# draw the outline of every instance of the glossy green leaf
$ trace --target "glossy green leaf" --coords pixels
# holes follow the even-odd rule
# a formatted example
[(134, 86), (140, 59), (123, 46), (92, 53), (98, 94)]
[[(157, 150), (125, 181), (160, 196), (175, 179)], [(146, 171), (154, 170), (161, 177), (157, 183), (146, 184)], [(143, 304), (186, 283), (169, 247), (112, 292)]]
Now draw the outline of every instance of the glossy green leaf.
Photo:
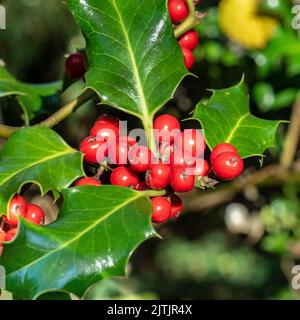
[(244, 158), (263, 155), (264, 151), (268, 148), (274, 146), (275, 142), (275, 133), (281, 121), (273, 121), (261, 119), (254, 116), (250, 113), (249, 106), (249, 99), (244, 81), (243, 79), (240, 83), (233, 87), (220, 90), (213, 90), (213, 94), (205, 106), (200, 102), (196, 108), (193, 118), (199, 120), (204, 131), (206, 141), (210, 149), (213, 149), (217, 144), (225, 142), (233, 144), (238, 150), (240, 155)]
[(39, 184), (43, 194), (52, 191), (56, 197), (61, 190), (69, 185), (78, 177), (83, 176), (82, 163), (82, 154), (76, 150), (67, 145), (65, 141), (56, 133), (52, 130), (44, 126), (34, 127), (22, 129), (12, 135), (4, 146), (0, 153), (0, 216), (7, 212), (7, 206), (13, 195), (19, 191), (23, 185), (30, 181)]
[(32, 119), (37, 111), (42, 107), (42, 98), (51, 96), (55, 94), (62, 89), (62, 82), (60, 81), (55, 82), (46, 84), (30, 84), (24, 83), (19, 81), (2, 66), (0, 66), (0, 98), (10, 96), (16, 96), (18, 101), (24, 112), (26, 119)]
[(173, 34), (173, 29), (167, 10), (166, 0), (132, 0), (128, 1), (120, 0), (108, 0), (104, 1), (90, 0), (67, 0), (67, 4), (75, 17), (87, 41), (87, 53), (89, 68), (85, 76), (87, 85), (97, 91), (103, 102), (139, 117), (145, 123), (150, 124), (155, 112), (171, 99), (176, 88), (187, 72), (181, 50)]
[(6, 269), (7, 275), (7, 289), (20, 297), (31, 299), (37, 298), (40, 294), (51, 291), (70, 292), (81, 297), (88, 288), (97, 281), (112, 275), (124, 275), (127, 262), (132, 253), (141, 242), (156, 235), (151, 223), (151, 203), (144, 193), (125, 188), (113, 186), (106, 186), (96, 187), (86, 186), (67, 189), (63, 191), (64, 202), (61, 208), (59, 219), (54, 223), (45, 227), (36, 226), (22, 219), (17, 239), (12, 243), (4, 246), (4, 252), (0, 262)]

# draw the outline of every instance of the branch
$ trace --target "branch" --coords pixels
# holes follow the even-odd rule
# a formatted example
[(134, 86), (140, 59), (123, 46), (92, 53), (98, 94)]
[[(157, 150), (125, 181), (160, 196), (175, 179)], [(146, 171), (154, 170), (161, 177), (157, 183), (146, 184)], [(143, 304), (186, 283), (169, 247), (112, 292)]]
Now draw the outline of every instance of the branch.
[(293, 107), (290, 123), (287, 134), (285, 140), (284, 148), (281, 156), (280, 163), (283, 169), (288, 170), (291, 166), (293, 162), (296, 153), (299, 140), (300, 136), (300, 96), (295, 103)]
[[(95, 96), (95, 94), (92, 90), (88, 89), (82, 94), (77, 98), (61, 108), (48, 118), (37, 125), (44, 125), (50, 128), (51, 128), (56, 125), (60, 122), (65, 119), (75, 111), (86, 102)], [(0, 124), (0, 138), (7, 138), (12, 134), (20, 129), (25, 128), (23, 127), (13, 127)]]

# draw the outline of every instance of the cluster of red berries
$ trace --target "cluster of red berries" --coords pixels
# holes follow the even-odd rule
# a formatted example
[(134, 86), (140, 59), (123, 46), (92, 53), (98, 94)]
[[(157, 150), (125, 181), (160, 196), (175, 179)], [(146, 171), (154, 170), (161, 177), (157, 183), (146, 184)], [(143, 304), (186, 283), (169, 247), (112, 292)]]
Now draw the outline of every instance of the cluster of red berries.
[(240, 175), (243, 170), (243, 161), (239, 156), (236, 149), (231, 144), (222, 144), (216, 147), (211, 154), (212, 171), (209, 164), (204, 158), (204, 153), (207, 148), (201, 131), (197, 129), (188, 129), (181, 131), (179, 121), (173, 116), (166, 114), (158, 116), (155, 120), (153, 126), (158, 153), (154, 154), (148, 147), (138, 144), (136, 140), (129, 136), (120, 136), (120, 120), (113, 116), (105, 114), (99, 117), (94, 124), (88, 137), (83, 140), (80, 146), (80, 150), (84, 155), (85, 162), (93, 166), (100, 166), (101, 170), (99, 170), (95, 177), (86, 177), (79, 180), (75, 186), (91, 185), (101, 186), (101, 175), (103, 169), (110, 170), (109, 179), (110, 184), (134, 189), (139, 191), (150, 190), (166, 190), (167, 196), (154, 197), (151, 199), (153, 207), (152, 221), (160, 224), (171, 218), (176, 218), (183, 210), (182, 200), (174, 192), (188, 192), (194, 189), (196, 180), (208, 176), (211, 172), (220, 178), (226, 180), (232, 179)]
[(45, 222), (45, 215), (42, 209), (38, 206), (34, 204), (28, 204), (23, 197), (19, 195), (15, 195), (11, 201), (9, 205), (9, 211), (8, 215), (3, 215), (2, 218), (0, 230), (0, 257), (3, 249), (2, 243), (12, 241), (15, 237), (17, 233), (18, 221), (19, 221), (18, 217), (21, 216), (27, 220), (37, 225), (43, 226)]
[[(187, 69), (191, 69), (195, 61), (194, 57), (193, 50), (197, 47), (199, 40), (197, 32), (193, 29), (189, 30), (180, 37), (178, 41), (183, 53), (184, 58)], [(171, 20), (174, 24), (178, 24), (182, 22), (187, 18), (189, 14), (189, 10), (187, 5), (186, 0), (168, 0), (168, 8)]]

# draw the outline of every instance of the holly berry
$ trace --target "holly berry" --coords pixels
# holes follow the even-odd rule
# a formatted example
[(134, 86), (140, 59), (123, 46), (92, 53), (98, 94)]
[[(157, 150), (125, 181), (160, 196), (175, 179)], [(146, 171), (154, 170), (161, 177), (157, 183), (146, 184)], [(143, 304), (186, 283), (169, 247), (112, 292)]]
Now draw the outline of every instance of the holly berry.
[(238, 152), (236, 148), (232, 145), (228, 143), (220, 143), (222, 144), (218, 144), (213, 150), (210, 156), (210, 162), (213, 163), (218, 156), (222, 153), (227, 152), (232, 152), (238, 154)]
[(174, 117), (168, 114), (165, 114), (160, 116), (155, 119), (153, 127), (155, 131), (155, 136), (157, 141), (161, 143), (162, 142), (171, 144), (174, 142), (174, 138), (180, 131), (180, 124), (178, 120)]
[(34, 204), (29, 204), (31, 205), (28, 205), (27, 213), (25, 219), (37, 225), (43, 226), (45, 222), (45, 215), (42, 209), (38, 206)]
[(156, 223), (161, 223), (166, 222), (169, 218), (171, 214), (171, 208), (172, 210), (171, 204), (167, 198), (165, 197), (155, 197), (151, 199), (152, 205), (153, 206), (152, 221)]
[(169, 164), (171, 168), (172, 169), (177, 166), (187, 167), (191, 167), (195, 166), (196, 159), (192, 155), (192, 154), (186, 151), (180, 150), (182, 149), (176, 148), (170, 155), (169, 160)]
[(110, 161), (111, 164), (124, 165), (128, 163), (128, 154), (129, 148), (136, 144), (136, 140), (128, 136), (124, 136), (126, 137), (120, 137), (116, 142), (109, 145), (108, 154)]
[(3, 220), (8, 224), (11, 226), (17, 226), (18, 224), (18, 216), (20, 215), (23, 217), (25, 217), (27, 210), (27, 204), (25, 200), (22, 196), (16, 195), (11, 201), (9, 207), (9, 212), (8, 216), (3, 216)]
[(110, 183), (113, 185), (121, 186), (126, 187), (137, 187), (135, 186), (139, 183), (139, 179), (137, 175), (137, 174), (130, 169), (126, 167), (118, 167), (112, 171), (110, 178)]
[(217, 156), (213, 163), (212, 162), (213, 169), (215, 173), (220, 179), (227, 180), (231, 180), (237, 178), (243, 171), (244, 167), (244, 163), (242, 159), (237, 153), (231, 152), (223, 152)]
[(101, 182), (98, 180), (94, 178), (93, 178), (85, 177), (87, 178), (83, 178), (79, 180), (76, 184), (77, 187), (82, 186), (87, 186), (85, 185), (94, 186), (101, 186)]
[(199, 177), (203, 177), (207, 176), (210, 170), (210, 166), (208, 162), (206, 160), (202, 159), (197, 159), (196, 164), (194, 170), (194, 175)]
[(195, 62), (195, 60), (193, 52), (189, 49), (185, 47), (181, 47), (184, 58), (185, 65), (187, 69), (191, 69), (193, 66)]
[(66, 72), (70, 78), (76, 79), (82, 77), (86, 71), (85, 63), (83, 54), (79, 53), (73, 53), (75, 54), (70, 54), (65, 63)]
[(89, 135), (97, 137), (97, 140), (106, 141), (110, 142), (111, 143), (116, 142), (119, 136), (119, 128), (114, 125), (110, 123), (104, 122), (97, 122), (92, 128)]
[(176, 218), (182, 213), (183, 209), (183, 203), (180, 197), (174, 194), (170, 196), (170, 202), (172, 207), (171, 209), (171, 213), (170, 218), (174, 219)]
[(148, 148), (144, 146), (135, 145), (129, 150), (128, 157), (129, 162), (131, 169), (137, 172), (143, 172), (147, 171), (150, 167), (150, 166), (154, 161), (154, 156), (151, 150)]
[(194, 129), (186, 129), (178, 135), (175, 139), (175, 144), (177, 147), (185, 152), (187, 152), (191, 153), (193, 157), (200, 157), (204, 152), (206, 148), (206, 144), (204, 140), (203, 136), (200, 130)]
[(197, 32), (193, 29), (192, 29), (188, 31), (181, 36), (178, 42), (181, 47), (184, 47), (190, 50), (192, 50), (196, 48), (198, 44), (199, 40)]
[(168, 3), (168, 8), (170, 16), (171, 19), (173, 23), (179, 23), (186, 19), (189, 13), (189, 11), (186, 2), (182, 0), (169, 0)]
[(15, 238), (17, 234), (18, 230), (17, 228), (13, 228), (11, 229), (6, 233), (6, 237), (5, 241), (8, 242), (9, 242), (15, 239)]
[(188, 174), (187, 169), (188, 168), (182, 167), (174, 167), (171, 173), (170, 178), (170, 184), (172, 188), (175, 192), (188, 192), (193, 190), (195, 183), (195, 176), (193, 175)]
[(108, 155), (108, 146), (106, 142), (98, 140), (95, 136), (89, 136), (83, 140), (80, 146), (80, 150), (84, 155), (84, 160), (92, 164), (98, 164), (103, 162)]
[(0, 228), (0, 244), (5, 241), (6, 241), (6, 232)]
[(103, 114), (99, 116), (95, 122), (95, 126), (96, 125), (100, 123), (104, 123), (106, 124), (108, 123), (115, 126), (115, 127), (119, 128), (119, 124), (120, 120), (116, 117), (112, 115), (107, 114)]
[(146, 173), (146, 182), (148, 186), (152, 189), (159, 190), (166, 188), (169, 183), (169, 178), (171, 170), (169, 165), (161, 163), (157, 164), (152, 164), (149, 169)]

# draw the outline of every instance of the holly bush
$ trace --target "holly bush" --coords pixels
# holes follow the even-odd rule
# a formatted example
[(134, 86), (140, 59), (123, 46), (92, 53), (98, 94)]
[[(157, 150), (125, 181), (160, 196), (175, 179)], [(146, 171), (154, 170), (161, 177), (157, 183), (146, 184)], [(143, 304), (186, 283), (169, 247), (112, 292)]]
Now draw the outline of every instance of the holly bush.
[[(270, 156), (270, 148), (276, 145), (276, 134), (281, 123), (280, 117), (265, 119), (252, 112), (250, 90), (262, 111), (283, 106), (296, 99), (296, 88), (289, 88), (290, 98), (282, 103), (278, 92), (271, 103), (265, 96), (274, 89), (268, 80), (278, 57), (291, 59), (296, 69), (296, 57), (288, 51), (282, 52), (278, 49), (276, 58), (273, 48), (287, 28), (269, 8), (263, 8), (265, 16), (256, 16), (256, 2), (252, 1), (244, 8), (245, 16), (256, 31), (257, 38), (248, 38), (249, 25), (244, 26), (241, 34), (230, 24), (232, 8), (238, 5), (236, 1), (222, 1), (219, 8), (219, 23), (215, 6), (193, 0), (118, 0), (96, 1), (67, 0), (65, 4), (84, 36), (85, 46), (66, 56), (64, 76), (62, 80), (45, 84), (32, 84), (18, 79), (9, 71), (4, 63), (0, 66), (0, 98), (4, 111), (11, 105), (18, 105), (21, 111), (9, 118), (9, 124), (0, 124), (0, 137), (6, 140), (0, 152), (0, 236), (2, 253), (0, 263), (6, 270), (7, 288), (17, 299), (36, 299), (47, 293), (70, 293), (80, 298), (98, 281), (115, 276), (124, 276), (130, 258), (140, 244), (151, 238), (158, 237), (161, 224), (181, 216), (184, 206), (190, 210), (199, 210), (208, 202), (192, 199), (194, 195), (215, 205), (224, 201), (250, 186), (265, 182), (272, 178), (274, 182), (290, 179), (294, 174), (290, 170), (295, 151), (287, 142), (279, 165), (264, 166)], [(217, 68), (238, 67), (238, 82), (229, 86), (218, 85), (214, 90), (202, 80), (202, 85), (210, 90), (191, 107), (192, 111), (183, 117), (168, 107), (178, 92), (183, 81), (196, 82), (198, 65), (205, 61)], [(87, 106), (101, 112), (91, 129), (89, 136), (82, 140), (78, 130), (73, 128), (73, 135), (79, 135), (74, 146), (66, 142), (59, 125), (64, 120), (73, 117)], [(26, 195), (36, 185), (43, 197), (51, 197), (59, 209), (58, 216), (51, 220), (38, 205), (25, 202)], [(262, 61), (263, 56), (269, 66), (255, 65), (262, 79), (253, 85), (248, 79), (247, 69), (240, 68), (243, 60)], [(270, 234), (277, 223), (270, 218), (273, 205), (261, 214)], [(134, 133), (123, 132), (124, 120), (130, 129), (144, 129), (138, 140)], [(264, 238), (262, 246), (275, 253), (272, 236)], [(157, 258), (179, 263), (167, 246), (168, 258), (165, 253)], [(260, 161), (262, 167), (255, 172), (248, 164)], [(220, 248), (211, 250), (217, 254), (226, 250), (220, 239)], [(236, 254), (245, 253), (251, 260), (252, 254), (242, 248)], [(235, 283), (243, 280), (231, 274), (230, 281)], [(266, 277), (263, 270), (257, 282), (261, 284)], [(286, 230), (296, 228), (296, 224), (286, 226)], [(289, 29), (290, 38), (297, 36)], [(219, 56), (213, 54), (220, 51), (225, 53)], [(197, 48), (199, 32), (200, 44)], [(280, 8), (277, 12), (286, 12)], [(263, 259), (257, 261), (263, 265)]]

